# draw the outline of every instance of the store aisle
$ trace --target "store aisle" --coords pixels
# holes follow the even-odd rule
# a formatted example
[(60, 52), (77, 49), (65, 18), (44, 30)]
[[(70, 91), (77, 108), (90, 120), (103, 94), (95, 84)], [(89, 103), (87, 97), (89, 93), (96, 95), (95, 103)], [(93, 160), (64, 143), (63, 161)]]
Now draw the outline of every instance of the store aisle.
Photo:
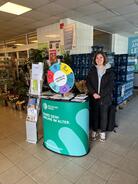
[(105, 143), (101, 143), (98, 141), (91, 143), (91, 149), (89, 154), (83, 157), (79, 157), (79, 158), (62, 156), (55, 153), (49, 151), (45, 149), (42, 145), (43, 139), (37, 145), (29, 144), (25, 141), (25, 113), (19, 111), (13, 110), (7, 107), (0, 107), (0, 184), (74, 184), (122, 184), (138, 184), (138, 96), (126, 105), (124, 109), (117, 112), (117, 117), (119, 125), (119, 128), (116, 133), (111, 133)]

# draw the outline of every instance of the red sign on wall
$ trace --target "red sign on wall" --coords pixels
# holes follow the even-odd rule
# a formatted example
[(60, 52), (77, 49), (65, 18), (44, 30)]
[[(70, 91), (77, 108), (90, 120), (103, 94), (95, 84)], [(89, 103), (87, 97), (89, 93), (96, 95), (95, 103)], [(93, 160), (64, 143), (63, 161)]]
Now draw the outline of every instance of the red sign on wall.
[(60, 29), (63, 29), (64, 27), (64, 23), (60, 23)]
[(56, 49), (50, 49), (49, 52), (49, 59), (51, 63), (57, 62), (56, 61), (57, 59), (56, 54), (57, 56), (56, 51)]

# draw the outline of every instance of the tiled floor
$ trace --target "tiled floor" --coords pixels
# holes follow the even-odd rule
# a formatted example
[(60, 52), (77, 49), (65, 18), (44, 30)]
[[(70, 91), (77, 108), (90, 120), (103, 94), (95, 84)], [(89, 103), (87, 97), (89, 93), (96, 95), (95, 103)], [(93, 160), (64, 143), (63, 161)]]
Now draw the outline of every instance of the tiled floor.
[(64, 156), (56, 154), (45, 149), (42, 145), (43, 140), (41, 139), (37, 145), (29, 144), (25, 141), (25, 113), (19, 111), (13, 110), (7, 107), (0, 107), (0, 184), (74, 184), (72, 183), (79, 184), (138, 184), (138, 95), (128, 103), (123, 110), (118, 110), (117, 115), (117, 119), (119, 124), (119, 128), (116, 133), (110, 133), (106, 142), (101, 144), (99, 141), (91, 142), (91, 149), (88, 155), (79, 158), (71, 157)]

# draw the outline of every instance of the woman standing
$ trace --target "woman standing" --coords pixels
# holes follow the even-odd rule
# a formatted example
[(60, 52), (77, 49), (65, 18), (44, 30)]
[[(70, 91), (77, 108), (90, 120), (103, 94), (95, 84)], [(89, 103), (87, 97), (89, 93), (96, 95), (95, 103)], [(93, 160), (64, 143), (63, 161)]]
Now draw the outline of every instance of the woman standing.
[(91, 69), (88, 74), (87, 80), (87, 84), (90, 100), (91, 120), (90, 124), (92, 128), (92, 139), (95, 140), (99, 132), (100, 137), (100, 141), (104, 142), (106, 139), (106, 132), (108, 124), (108, 111), (109, 107), (112, 103), (112, 96), (114, 85), (114, 73), (112, 69), (110, 64), (107, 63), (107, 59), (104, 53), (102, 52), (97, 52), (94, 57), (93, 62), (94, 65), (92, 65)]

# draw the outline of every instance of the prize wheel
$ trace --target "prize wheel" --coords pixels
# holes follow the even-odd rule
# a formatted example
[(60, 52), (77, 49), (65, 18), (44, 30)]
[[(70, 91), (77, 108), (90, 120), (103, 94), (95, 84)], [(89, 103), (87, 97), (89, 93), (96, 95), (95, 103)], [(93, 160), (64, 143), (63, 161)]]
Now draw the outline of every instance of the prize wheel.
[(56, 63), (54, 64), (49, 68), (47, 76), (47, 80), (50, 87), (54, 92), (63, 94), (69, 92), (72, 88), (74, 85), (74, 74), (72, 70), (67, 64), (63, 63)]

